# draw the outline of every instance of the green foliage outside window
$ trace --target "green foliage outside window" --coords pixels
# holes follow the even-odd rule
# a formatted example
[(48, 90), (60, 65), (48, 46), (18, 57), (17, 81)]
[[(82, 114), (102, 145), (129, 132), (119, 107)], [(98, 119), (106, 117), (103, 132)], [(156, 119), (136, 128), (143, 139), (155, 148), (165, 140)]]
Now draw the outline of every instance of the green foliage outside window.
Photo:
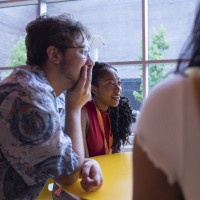
[(11, 51), (11, 52), (8, 53), (9, 57), (10, 57), (11, 61), (6, 62), (6, 66), (9, 67), (13, 67), (23, 65), (27, 64), (26, 63), (27, 57), (26, 52), (25, 41), (25, 37), (20, 37), (19, 41), (14, 45)]
[[(162, 53), (167, 49), (169, 49), (169, 43), (166, 42), (165, 39), (166, 30), (163, 25), (162, 26), (161, 24), (159, 33), (157, 35), (155, 28), (153, 28), (152, 33), (150, 40), (149, 47), (149, 60), (160, 60), (164, 59)], [(159, 64), (149, 65), (149, 89), (150, 89), (157, 83), (168, 76), (166, 72), (165, 73), (165, 68), (166, 66), (164, 64), (158, 65)], [(137, 100), (140, 102), (142, 102), (143, 98), (143, 82), (141, 82), (140, 88), (140, 92), (134, 91), (133, 94), (136, 100)], [(143, 57), (139, 56), (139, 59), (142, 60), (142, 58)], [(142, 68), (140, 65), (139, 69), (142, 70)], [(142, 74), (141, 77), (141, 81), (143, 77), (143, 75)], [(142, 41), (141, 43), (141, 49), (142, 47)]]

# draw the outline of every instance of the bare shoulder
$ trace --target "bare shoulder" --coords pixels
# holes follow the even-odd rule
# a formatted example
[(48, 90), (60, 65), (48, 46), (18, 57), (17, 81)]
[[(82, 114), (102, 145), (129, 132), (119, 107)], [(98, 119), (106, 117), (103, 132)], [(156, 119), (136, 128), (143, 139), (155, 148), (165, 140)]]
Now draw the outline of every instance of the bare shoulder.
[[(140, 147), (137, 143), (137, 135), (135, 140), (134, 140), (133, 161), (133, 169), (134, 179), (133, 190), (134, 190), (133, 194), (134, 200), (136, 199), (144, 200), (148, 199), (149, 200), (159, 199), (166, 200), (181, 200), (182, 198), (182, 193), (180, 188), (177, 182), (175, 182), (172, 186), (168, 183), (166, 174), (161, 170), (160, 169), (155, 167), (151, 160), (148, 157), (146, 153)], [(155, 189), (159, 187), (159, 190)]]
[(82, 107), (81, 112), (81, 123), (83, 135), (87, 137), (89, 130), (89, 118), (88, 113), (85, 107)]
[(81, 112), (81, 126), (82, 130), (83, 138), (85, 153), (85, 157), (89, 157), (89, 155), (87, 145), (86, 138), (88, 137), (89, 131), (89, 119), (87, 111), (85, 107), (82, 107)]
[(187, 84), (188, 80), (187, 78), (181, 75), (175, 75), (171, 77), (162, 81), (154, 86), (151, 91), (150, 94), (151, 96), (157, 94), (155, 95), (159, 95), (163, 96), (163, 93), (165, 97), (166, 93), (169, 95), (172, 94), (173, 96), (175, 92), (176, 95), (178, 90), (179, 91), (183, 89), (181, 88), (185, 88), (186, 84)]
[(81, 112), (81, 118), (82, 120), (87, 122), (88, 121), (89, 121), (88, 113), (85, 107), (82, 107)]

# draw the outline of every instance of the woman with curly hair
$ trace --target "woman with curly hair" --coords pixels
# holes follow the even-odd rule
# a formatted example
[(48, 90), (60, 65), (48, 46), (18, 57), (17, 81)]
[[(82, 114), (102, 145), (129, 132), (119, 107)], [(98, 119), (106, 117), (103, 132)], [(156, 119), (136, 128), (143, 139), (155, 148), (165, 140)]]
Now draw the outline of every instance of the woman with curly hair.
[(88, 157), (114, 153), (119, 152), (121, 146), (128, 142), (129, 135), (131, 134), (131, 127), (135, 121), (132, 111), (130, 107), (128, 98), (121, 96), (122, 89), (121, 86), (121, 81), (118, 73), (116, 69), (112, 66), (106, 63), (96, 62), (93, 68), (92, 79), (91, 94), (92, 92), (92, 100), (86, 103), (82, 110), (82, 127), (83, 135), (85, 139), (84, 143), (85, 147), (85, 156)]

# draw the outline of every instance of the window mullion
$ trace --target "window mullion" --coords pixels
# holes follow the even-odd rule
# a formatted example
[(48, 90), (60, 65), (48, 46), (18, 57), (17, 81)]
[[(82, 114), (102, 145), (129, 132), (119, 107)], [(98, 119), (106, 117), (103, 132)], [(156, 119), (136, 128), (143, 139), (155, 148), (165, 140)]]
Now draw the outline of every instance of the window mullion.
[(146, 62), (149, 58), (148, 47), (148, 14), (148, 0), (142, 0), (142, 38), (143, 36), (142, 43), (143, 41), (142, 47), (143, 47), (142, 51), (143, 57), (142, 55), (143, 67), (143, 98), (145, 99), (147, 97), (149, 89), (148, 71), (148, 66)]
[(45, 0), (38, 0), (38, 16), (43, 15), (41, 14), (47, 13), (47, 5)]

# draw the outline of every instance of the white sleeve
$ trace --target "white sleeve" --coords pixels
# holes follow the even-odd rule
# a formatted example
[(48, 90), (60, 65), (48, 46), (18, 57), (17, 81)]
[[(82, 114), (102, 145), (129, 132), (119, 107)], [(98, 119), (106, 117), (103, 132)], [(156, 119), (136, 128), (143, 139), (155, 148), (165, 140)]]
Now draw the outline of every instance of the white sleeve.
[(184, 88), (185, 78), (178, 76), (172, 78), (157, 85), (151, 92), (146, 101), (144, 101), (141, 111), (141, 113), (137, 123), (136, 130), (136, 140), (140, 147), (146, 152), (149, 159), (153, 162), (154, 166), (162, 170), (166, 175), (170, 184), (173, 184), (177, 179), (178, 174), (181, 170), (182, 150), (183, 141), (182, 137), (184, 120)]

